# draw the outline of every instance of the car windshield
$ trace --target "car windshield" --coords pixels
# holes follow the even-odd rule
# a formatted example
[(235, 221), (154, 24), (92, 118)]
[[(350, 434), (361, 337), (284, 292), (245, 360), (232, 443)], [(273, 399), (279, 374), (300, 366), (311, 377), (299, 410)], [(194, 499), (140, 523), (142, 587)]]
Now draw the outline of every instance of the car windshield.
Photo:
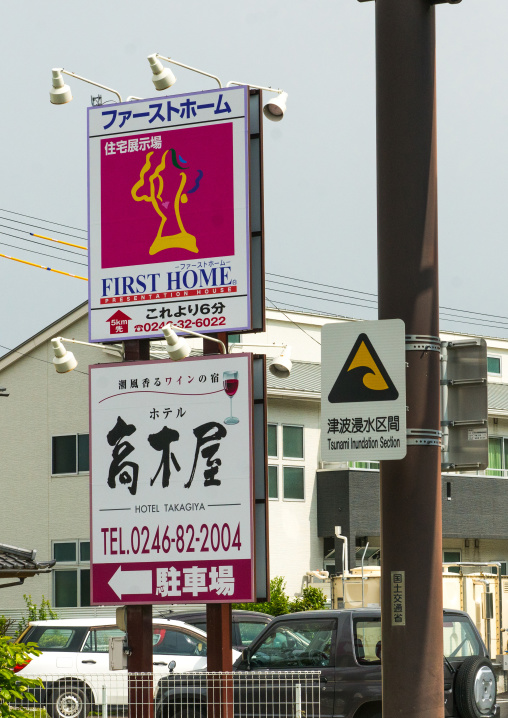
[(76, 631), (72, 628), (58, 628), (34, 627), (29, 631), (24, 638), (25, 641), (33, 642), (37, 643), (39, 648), (43, 651), (60, 651), (65, 652), (71, 650), (77, 635)]
[(468, 618), (460, 616), (445, 616), (443, 624), (444, 654), (447, 659), (462, 658), (475, 655), (480, 655), (480, 643), (470, 623)]
[(333, 629), (335, 624), (334, 620), (314, 620), (306, 619), (300, 621), (292, 620), (286, 624), (282, 623), (275, 625), (269, 633), (251, 655), (250, 664), (252, 668), (259, 667), (325, 666), (330, 665), (330, 653)]

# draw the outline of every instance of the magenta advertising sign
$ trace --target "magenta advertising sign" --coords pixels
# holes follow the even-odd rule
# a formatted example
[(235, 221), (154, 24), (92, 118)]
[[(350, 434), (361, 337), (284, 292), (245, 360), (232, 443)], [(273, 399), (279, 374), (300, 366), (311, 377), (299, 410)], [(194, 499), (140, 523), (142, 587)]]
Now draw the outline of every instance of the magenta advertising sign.
[[(161, 328), (169, 322), (198, 331), (241, 331), (251, 329), (250, 320), (248, 106), (248, 88), (236, 87), (90, 108), (88, 118), (89, 140), (89, 231), (90, 241), (89, 276), (90, 340), (110, 341), (120, 333), (124, 339), (161, 336)], [(122, 324), (115, 321), (117, 311), (122, 313)]]
[(178, 362), (169, 361), (121, 363), (90, 366), (91, 508), (91, 604), (132, 604), (227, 602), (253, 601), (255, 597), (253, 537), (252, 356), (245, 354), (190, 359)]

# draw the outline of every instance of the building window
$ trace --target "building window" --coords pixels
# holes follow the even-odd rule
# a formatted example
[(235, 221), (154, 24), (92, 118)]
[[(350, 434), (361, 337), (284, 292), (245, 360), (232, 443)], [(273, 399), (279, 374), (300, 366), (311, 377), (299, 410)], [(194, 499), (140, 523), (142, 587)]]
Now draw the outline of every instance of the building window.
[(495, 356), (487, 356), (487, 368), (489, 374), (501, 375), (501, 357)]
[(279, 499), (278, 484), (278, 467), (273, 465), (268, 465), (268, 495), (269, 499)]
[(283, 458), (287, 458), (304, 459), (303, 426), (298, 426), (282, 425), (282, 438)]
[(508, 467), (508, 439), (503, 437), (494, 437), (488, 439), (488, 467), (485, 472), (486, 475), (502, 477), (506, 476), (506, 470)]
[[(444, 550), (443, 553), (443, 563), (460, 563), (461, 559), (461, 554), (460, 550)], [(451, 573), (460, 573), (460, 567), (452, 567), (447, 569)]]
[(230, 346), (234, 344), (240, 344), (242, 335), (238, 333), (230, 333), (232, 334), (228, 334), (227, 341), (228, 339), (228, 345)]
[(277, 457), (278, 455), (277, 424), (268, 424), (267, 429), (267, 435), (268, 457)]
[(304, 500), (304, 467), (288, 466), (283, 466), (283, 498), (287, 500)]
[[(507, 573), (507, 563), (505, 562), (501, 562), (500, 568), (501, 570), (501, 575), (506, 577)], [(499, 567), (495, 566), (491, 568), (492, 572), (493, 573), (497, 575), (498, 571), (498, 568)]]
[(52, 437), (52, 475), (67, 474), (75, 474), (89, 471), (89, 434), (78, 434), (76, 435), (70, 435), (56, 436)]
[(53, 604), (54, 608), (63, 607), (69, 607), (90, 606), (90, 541), (63, 541), (53, 543), (53, 557), (57, 562), (53, 572)]

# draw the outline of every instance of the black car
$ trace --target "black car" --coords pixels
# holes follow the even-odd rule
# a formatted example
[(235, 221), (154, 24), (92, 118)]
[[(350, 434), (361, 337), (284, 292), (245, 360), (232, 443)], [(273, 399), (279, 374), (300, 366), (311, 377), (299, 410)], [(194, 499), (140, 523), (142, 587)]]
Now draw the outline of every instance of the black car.
[[(269, 684), (263, 677), (268, 674), (279, 675), (297, 670), (299, 676), (318, 676), (319, 710), (316, 714), (324, 718), (380, 718), (382, 714), (381, 685), (381, 620), (380, 609), (311, 611), (276, 617), (242, 654), (233, 667), (232, 691), (235, 717), (264, 718), (268, 716), (289, 717), (294, 715), (294, 707), (288, 697), (288, 688), (283, 679)], [(499, 707), (496, 703), (496, 680), (486, 648), (468, 613), (456, 610), (443, 610), (444, 666), (443, 698), (446, 718), (493, 718), (499, 716)], [(171, 718), (184, 715), (188, 718), (205, 718), (207, 709), (207, 684), (196, 674), (188, 674), (184, 677), (173, 674), (160, 680), (156, 698), (156, 718)], [(254, 673), (252, 686), (245, 678)]]
[[(271, 615), (259, 612), (243, 610), (232, 610), (232, 648), (241, 651), (250, 645), (258, 635), (273, 618)], [(206, 611), (194, 611), (182, 612), (177, 611), (160, 614), (164, 618), (182, 621), (202, 630), (206, 632)]]

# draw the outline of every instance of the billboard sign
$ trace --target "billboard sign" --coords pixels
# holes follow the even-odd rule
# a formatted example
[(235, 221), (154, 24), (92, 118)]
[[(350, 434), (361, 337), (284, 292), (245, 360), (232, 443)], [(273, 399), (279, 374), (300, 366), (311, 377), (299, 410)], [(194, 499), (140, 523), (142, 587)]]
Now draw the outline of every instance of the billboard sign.
[(91, 107), (88, 111), (89, 225), (89, 321), (91, 342), (161, 337), (161, 327), (170, 322), (198, 332), (239, 331), (252, 329), (251, 285), (250, 148), (249, 136), (251, 99), (247, 87), (233, 87), (182, 95)]
[(323, 325), (322, 336), (321, 446), (321, 460), (329, 462), (402, 459), (406, 454), (406, 401), (405, 326), (401, 319), (339, 323)]
[(133, 362), (90, 366), (91, 508), (91, 604), (112, 604), (201, 603), (251, 601), (256, 598), (253, 538), (253, 396), (252, 357), (249, 353), (171, 361)]

